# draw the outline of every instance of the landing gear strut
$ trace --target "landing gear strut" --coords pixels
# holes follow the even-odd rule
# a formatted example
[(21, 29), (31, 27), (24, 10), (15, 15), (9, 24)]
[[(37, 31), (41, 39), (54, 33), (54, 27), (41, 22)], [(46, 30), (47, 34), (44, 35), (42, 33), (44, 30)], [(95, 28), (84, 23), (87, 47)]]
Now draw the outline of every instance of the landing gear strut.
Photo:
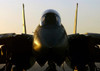
[(46, 68), (47, 69), (43, 71), (57, 71), (56, 68), (56, 66), (54, 62), (48, 61), (48, 65), (50, 65)]

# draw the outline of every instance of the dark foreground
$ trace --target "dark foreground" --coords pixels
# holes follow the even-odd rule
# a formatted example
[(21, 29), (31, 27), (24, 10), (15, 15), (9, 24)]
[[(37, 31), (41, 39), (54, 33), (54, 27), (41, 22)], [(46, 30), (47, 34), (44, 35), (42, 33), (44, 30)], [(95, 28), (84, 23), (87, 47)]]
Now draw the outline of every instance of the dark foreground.
[[(35, 65), (31, 68), (28, 70), (26, 71), (44, 71), (48, 66), (46, 62), (45, 66), (41, 67), (40, 67), (36, 62)], [(63, 69), (63, 67), (60, 67), (56, 66), (57, 70), (57, 71), (74, 71), (65, 63), (64, 64), (64, 70)], [(95, 63), (98, 69), (98, 71), (100, 71), (100, 63)]]
[[(43, 67), (40, 67), (36, 62), (34, 66), (33, 66), (29, 69), (26, 71), (44, 71), (48, 66), (47, 62)], [(60, 67), (56, 66), (57, 71), (73, 71), (66, 63), (62, 64), (64, 65), (64, 67)], [(100, 63), (95, 63), (97, 67), (97, 70), (100, 71)], [(6, 64), (0, 64), (0, 70), (2, 67)], [(88, 69), (88, 71), (89, 71), (89, 70)]]

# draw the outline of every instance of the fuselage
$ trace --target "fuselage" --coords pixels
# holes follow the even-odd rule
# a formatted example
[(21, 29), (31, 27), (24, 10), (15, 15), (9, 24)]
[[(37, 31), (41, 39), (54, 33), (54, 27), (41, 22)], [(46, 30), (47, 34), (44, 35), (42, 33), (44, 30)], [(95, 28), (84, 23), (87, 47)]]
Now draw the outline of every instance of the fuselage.
[(33, 49), (34, 50), (37, 57), (36, 57), (38, 62), (39, 62), (40, 65), (42, 60), (43, 64), (47, 61), (49, 61), (49, 60), (54, 62), (58, 64), (59, 65), (63, 62), (67, 53), (68, 49), (68, 40), (67, 35), (63, 26), (62, 25), (58, 26), (58, 25), (53, 24), (51, 25), (41, 26), (39, 25), (35, 31), (34, 36), (33, 46), (34, 44)]

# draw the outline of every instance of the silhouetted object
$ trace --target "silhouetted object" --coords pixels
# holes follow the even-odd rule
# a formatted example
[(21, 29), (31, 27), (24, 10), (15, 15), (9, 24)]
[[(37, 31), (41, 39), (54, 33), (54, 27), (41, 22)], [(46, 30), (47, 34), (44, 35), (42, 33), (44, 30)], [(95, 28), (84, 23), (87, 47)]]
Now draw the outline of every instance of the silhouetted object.
[(48, 62), (48, 66), (49, 65), (46, 69), (46, 70), (43, 71), (57, 71), (56, 68), (56, 67), (55, 63), (51, 62)]

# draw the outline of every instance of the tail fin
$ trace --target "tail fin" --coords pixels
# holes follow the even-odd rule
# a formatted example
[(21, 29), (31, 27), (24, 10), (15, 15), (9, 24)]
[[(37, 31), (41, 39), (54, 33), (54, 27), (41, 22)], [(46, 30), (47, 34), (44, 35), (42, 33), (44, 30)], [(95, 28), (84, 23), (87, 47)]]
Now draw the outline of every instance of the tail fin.
[(26, 34), (26, 27), (25, 16), (24, 5), (25, 4), (22, 4), (23, 8), (22, 11), (23, 23), (23, 34)]
[(77, 21), (78, 9), (78, 4), (77, 2), (76, 8), (75, 19), (74, 24), (74, 28), (73, 33), (76, 34), (77, 32)]

